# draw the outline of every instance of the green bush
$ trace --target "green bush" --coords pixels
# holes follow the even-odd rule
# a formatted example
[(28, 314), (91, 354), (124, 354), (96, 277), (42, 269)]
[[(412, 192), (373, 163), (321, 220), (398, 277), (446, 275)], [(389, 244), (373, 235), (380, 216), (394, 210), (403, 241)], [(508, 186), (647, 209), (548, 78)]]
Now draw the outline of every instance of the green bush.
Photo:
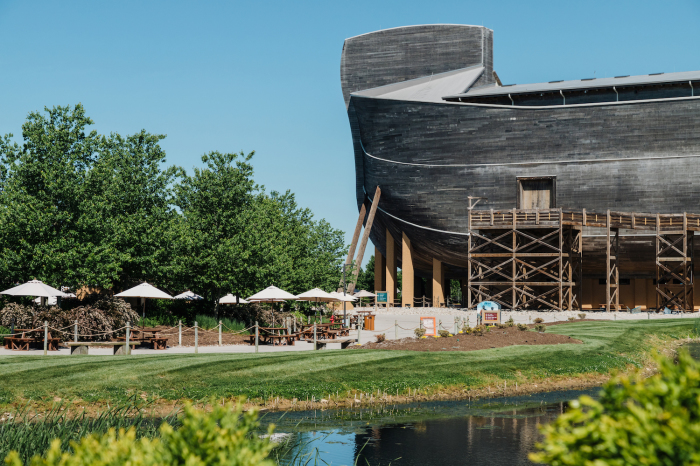
[(534, 326), (534, 329), (538, 332), (542, 333), (546, 331), (546, 325), (542, 324), (538, 324)]
[(575, 317), (571, 316), (570, 318), (569, 316), (567, 320), (570, 321), (574, 321), (575, 319)]
[(425, 335), (426, 330), (422, 328), (417, 328), (413, 330), (416, 337), (420, 338)]
[(0, 345), (3, 345), (4, 343), (4, 336), (2, 335), (6, 335), (10, 333), (10, 329), (0, 326)]
[(583, 320), (584, 319), (586, 318), (586, 313), (579, 313), (578, 315), (579, 319)]
[(533, 320), (533, 322), (537, 324), (545, 322), (544, 321), (544, 319), (538, 317)]
[(512, 316), (508, 319), (509, 320), (505, 322), (505, 326), (510, 327), (514, 327), (515, 325), (515, 323)]
[(636, 466), (695, 465), (700, 463), (700, 367), (684, 349), (679, 356), (677, 364), (673, 360), (659, 356), (655, 357), (659, 367), (658, 373), (646, 379), (640, 369), (630, 376), (624, 375), (613, 378), (604, 387), (599, 401), (584, 396), (571, 403), (571, 409), (549, 425), (543, 427), (544, 441), (537, 445), (538, 452), (529, 454), (533, 462), (554, 465), (619, 465)]
[[(161, 426), (159, 439), (142, 438), (137, 440), (135, 429), (111, 429), (104, 435), (94, 434), (86, 436), (78, 442), (71, 442), (71, 452), (62, 452), (59, 439), (53, 440), (50, 448), (44, 456), (33, 456), (30, 466), (114, 466), (128, 464), (132, 466), (173, 465), (201, 466), (208, 465), (254, 466), (273, 466), (273, 462), (267, 458), (273, 447), (269, 440), (260, 438), (254, 433), (259, 424), (256, 410), (244, 411), (242, 402), (223, 406), (214, 404), (210, 413), (195, 409), (191, 405), (185, 406), (182, 426), (176, 430), (166, 423)], [(23, 466), (22, 462), (17, 452), (12, 451), (5, 460), (7, 466)], [(267, 433), (272, 432), (271, 426)]]
[(438, 332), (439, 336), (445, 338), (451, 336), (450, 332), (447, 330), (439, 330)]
[(523, 331), (527, 330), (528, 328), (529, 327), (525, 324), (517, 324), (517, 326), (518, 330)]
[[(218, 328), (219, 320), (212, 316), (206, 315), (197, 315), (196, 320), (199, 327), (203, 329), (211, 329)], [(244, 323), (229, 319), (230, 318), (220, 318), (223, 325), (222, 332), (238, 331), (242, 330), (246, 328)]]

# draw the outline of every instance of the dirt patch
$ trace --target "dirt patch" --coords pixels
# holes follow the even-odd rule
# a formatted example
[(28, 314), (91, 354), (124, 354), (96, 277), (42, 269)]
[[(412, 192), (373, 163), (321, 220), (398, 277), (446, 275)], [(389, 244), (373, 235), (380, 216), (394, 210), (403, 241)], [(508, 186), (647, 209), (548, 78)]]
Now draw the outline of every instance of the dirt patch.
[(387, 340), (380, 343), (370, 342), (360, 346), (350, 346), (349, 349), (374, 349), (420, 351), (470, 351), (519, 345), (545, 345), (581, 343), (581, 341), (568, 336), (551, 333), (540, 333), (528, 330), (522, 331), (513, 326), (501, 329), (493, 327), (490, 332), (486, 332), (481, 336), (470, 334), (458, 334), (451, 337), (404, 338), (397, 340)]

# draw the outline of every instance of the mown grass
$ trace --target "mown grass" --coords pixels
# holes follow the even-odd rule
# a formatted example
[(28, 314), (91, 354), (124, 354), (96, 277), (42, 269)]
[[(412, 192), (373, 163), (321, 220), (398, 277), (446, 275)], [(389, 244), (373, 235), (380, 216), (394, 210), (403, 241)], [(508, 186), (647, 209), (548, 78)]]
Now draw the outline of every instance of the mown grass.
[(693, 330), (696, 319), (675, 319), (661, 321), (583, 322), (551, 326), (546, 331), (571, 336), (585, 343), (542, 346), (517, 346), (469, 352), (426, 352), (354, 350), (252, 354), (164, 354), (155, 356), (105, 357), (12, 356), (0, 358), (0, 372), (6, 382), (0, 389), (0, 404), (28, 400), (51, 402), (56, 397), (96, 402), (124, 403), (130, 396), (145, 394), (144, 398), (169, 400), (188, 399), (199, 400), (214, 397), (246, 396), (251, 399), (268, 399), (275, 397), (304, 400), (348, 391), (406, 393), (407, 388), (425, 390), (455, 386), (476, 389), (498, 380), (504, 381), (564, 375), (604, 374), (631, 364), (639, 365), (648, 353), (650, 336), (655, 335), (663, 339), (686, 338)]

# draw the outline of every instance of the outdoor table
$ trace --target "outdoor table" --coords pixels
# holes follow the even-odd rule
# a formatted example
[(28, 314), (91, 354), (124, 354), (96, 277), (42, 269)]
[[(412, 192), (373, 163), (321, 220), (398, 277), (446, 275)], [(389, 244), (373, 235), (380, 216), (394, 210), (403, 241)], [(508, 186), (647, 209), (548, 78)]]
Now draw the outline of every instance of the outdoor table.
[[(287, 344), (291, 344), (291, 339), (294, 338), (293, 335), (287, 334), (287, 327), (260, 327), (260, 329), (266, 332), (261, 336), (264, 342), (269, 343), (275, 345), (275, 340), (278, 340), (280, 345), (283, 340), (287, 340)], [(276, 331), (277, 333), (273, 333)]]
[(13, 333), (21, 333), (21, 337), (7, 337), (4, 339), (9, 340), (10, 344), (10, 349), (17, 351), (29, 351), (29, 344), (39, 341), (36, 337), (28, 337), (24, 335), (27, 333), (34, 333), (42, 331), (41, 329), (22, 329), (16, 328)]

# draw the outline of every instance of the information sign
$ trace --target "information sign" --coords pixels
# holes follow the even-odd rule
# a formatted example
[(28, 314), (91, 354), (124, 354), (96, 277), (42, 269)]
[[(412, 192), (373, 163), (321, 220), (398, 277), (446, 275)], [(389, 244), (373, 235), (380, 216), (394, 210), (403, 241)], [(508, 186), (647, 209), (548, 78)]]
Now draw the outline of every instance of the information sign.
[(376, 302), (379, 303), (387, 303), (388, 301), (388, 292), (384, 291), (376, 291)]
[(436, 317), (420, 317), (420, 321), (422, 326), (425, 330), (425, 336), (437, 336), (437, 332)]
[(483, 310), (483, 323), (486, 324), (495, 324), (500, 323), (500, 310)]

